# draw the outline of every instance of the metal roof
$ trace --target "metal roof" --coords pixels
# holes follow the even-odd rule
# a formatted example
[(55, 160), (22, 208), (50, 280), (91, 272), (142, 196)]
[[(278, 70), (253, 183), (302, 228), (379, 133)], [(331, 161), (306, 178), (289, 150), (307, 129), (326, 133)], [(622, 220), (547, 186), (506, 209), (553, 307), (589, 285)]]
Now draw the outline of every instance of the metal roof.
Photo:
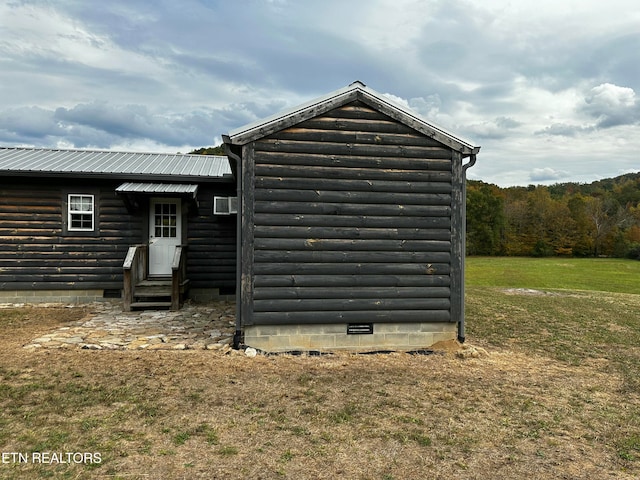
[(232, 174), (227, 156), (205, 155), (121, 152), (88, 150), (41, 149), (29, 148), (12, 148), (0, 148), (0, 172), (15, 174), (39, 174), (98, 175), (118, 178), (153, 177), (172, 179), (197, 178), (218, 178)]
[(160, 183), (148, 183), (126, 182), (116, 188), (116, 192), (120, 193), (124, 193), (163, 194), (189, 194), (195, 198), (199, 186), (195, 184), (182, 184)]
[(355, 81), (350, 85), (305, 103), (234, 130), (227, 135), (223, 135), (223, 140), (227, 143), (242, 145), (271, 134), (278, 130), (286, 128), (355, 100), (360, 100), (399, 121), (408, 125), (418, 131), (467, 155), (476, 154), (480, 148), (452, 133), (424, 119), (415, 112), (368, 87), (360, 81)]

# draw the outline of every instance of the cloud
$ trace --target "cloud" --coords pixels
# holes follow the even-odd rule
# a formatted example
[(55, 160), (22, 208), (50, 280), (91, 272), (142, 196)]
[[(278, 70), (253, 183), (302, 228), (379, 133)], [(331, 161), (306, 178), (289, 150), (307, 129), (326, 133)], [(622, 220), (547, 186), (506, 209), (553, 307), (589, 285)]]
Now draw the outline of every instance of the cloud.
[(587, 133), (593, 131), (595, 127), (591, 126), (582, 126), (558, 123), (551, 124), (553, 125), (548, 126), (541, 130), (534, 132), (535, 135), (546, 135), (559, 136), (574, 137), (580, 134)]
[(564, 115), (575, 120), (583, 120), (582, 125), (569, 122), (555, 122), (533, 133), (537, 135), (544, 135), (574, 137), (581, 135), (589, 135), (599, 130), (628, 125), (640, 125), (640, 103), (636, 97), (635, 92), (632, 88), (619, 86), (609, 83), (603, 83), (589, 89), (579, 97), (574, 98), (572, 108), (565, 110)]
[(169, 108), (152, 109), (147, 105), (131, 104), (122, 105), (100, 101), (53, 109), (30, 107), (0, 111), (0, 137), (4, 144), (45, 146), (52, 144), (78, 148), (111, 148), (115, 145), (137, 145), (154, 145), (154, 151), (174, 151), (178, 148), (184, 150), (184, 146), (208, 146), (218, 142), (221, 135), (241, 125), (249, 123), (283, 109), (285, 105), (277, 99), (264, 104), (250, 102), (236, 103), (220, 108), (203, 108), (186, 111), (171, 112)]
[(438, 94), (433, 94), (425, 97), (418, 97), (410, 99), (407, 103), (412, 109), (426, 118), (435, 117), (440, 115), (443, 102), (441, 96)]
[(72, 108), (61, 107), (55, 110), (54, 118), (61, 123), (72, 129), (86, 129), (98, 132), (106, 138), (125, 139), (135, 138), (148, 139), (168, 145), (176, 145), (204, 143), (208, 139), (212, 137), (216, 122), (212, 111), (194, 111), (182, 113), (168, 113), (152, 111), (145, 105), (114, 105), (107, 102), (94, 102), (87, 104), (79, 104)]
[(559, 171), (549, 167), (544, 168), (535, 168), (531, 171), (529, 175), (529, 179), (534, 182), (543, 182), (555, 180), (560, 180), (568, 177), (570, 175), (568, 173), (563, 171)]
[(622, 87), (609, 83), (605, 83), (592, 88), (585, 98), (585, 105), (582, 110), (587, 114), (596, 120), (596, 126), (600, 128), (608, 128), (620, 125), (632, 124), (637, 123), (640, 118), (640, 108), (633, 89), (626, 87)]
[(522, 123), (508, 117), (498, 117), (491, 121), (487, 121), (471, 125), (467, 127), (467, 130), (470, 134), (479, 139), (502, 139), (511, 135), (510, 131), (522, 125)]
[(18, 143), (25, 142), (45, 140), (48, 136), (63, 136), (66, 132), (54, 119), (50, 111), (37, 107), (23, 107), (25, 108), (8, 109), (0, 114), (0, 135), (9, 141)]

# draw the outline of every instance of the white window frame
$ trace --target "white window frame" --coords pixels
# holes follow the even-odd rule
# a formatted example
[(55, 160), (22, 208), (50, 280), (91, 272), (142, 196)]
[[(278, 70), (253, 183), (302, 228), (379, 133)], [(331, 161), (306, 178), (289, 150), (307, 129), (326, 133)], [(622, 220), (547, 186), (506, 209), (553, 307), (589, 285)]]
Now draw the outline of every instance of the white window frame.
[[(83, 194), (69, 193), (67, 199), (67, 222), (68, 220), (67, 229), (69, 231), (76, 231), (91, 232), (95, 230), (95, 196), (92, 194)], [(85, 215), (91, 215), (91, 227), (73, 227), (72, 219), (74, 214)], [(80, 197), (82, 204), (85, 199), (90, 199), (91, 210), (72, 210), (72, 197)]]
[(214, 196), (214, 200), (213, 215), (224, 215), (237, 214), (237, 197), (233, 196), (226, 197), (220, 196)]

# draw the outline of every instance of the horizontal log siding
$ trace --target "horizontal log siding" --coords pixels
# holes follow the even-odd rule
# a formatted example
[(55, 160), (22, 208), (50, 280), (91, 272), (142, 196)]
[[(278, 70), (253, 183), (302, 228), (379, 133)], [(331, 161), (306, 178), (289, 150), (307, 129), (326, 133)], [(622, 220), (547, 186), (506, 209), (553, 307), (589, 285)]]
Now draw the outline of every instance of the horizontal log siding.
[[(17, 179), (10, 184), (0, 184), (0, 289), (121, 289), (123, 284), (122, 266), (129, 246), (147, 242), (148, 212), (143, 207), (138, 214), (128, 212), (122, 196), (116, 195), (115, 189), (121, 182), (100, 182), (87, 188), (87, 183), (71, 182), (51, 186), (51, 182), (22, 182)], [(198, 196), (198, 208), (190, 206), (187, 221), (187, 236), (188, 250), (187, 275), (193, 288), (221, 288), (233, 291), (235, 284), (236, 215), (213, 216), (213, 195), (230, 196), (235, 195), (235, 184), (200, 185)], [(66, 199), (66, 193), (93, 193), (98, 200), (96, 221), (98, 229), (98, 236), (63, 234), (63, 203)]]
[[(122, 288), (122, 264), (129, 245), (142, 242), (142, 222), (140, 218), (129, 214), (122, 199), (115, 194), (117, 183), (101, 182), (89, 186), (86, 182), (44, 181), (13, 179), (0, 185), (0, 289), (99, 289)], [(87, 193), (96, 195), (96, 236), (90, 236), (63, 231), (63, 217), (66, 213), (63, 207), (67, 193)]]
[(235, 182), (227, 184), (201, 185), (198, 191), (198, 208), (188, 215), (188, 229), (187, 275), (193, 288), (219, 288), (228, 291), (235, 291), (236, 265), (236, 215), (213, 215), (213, 208), (214, 196), (236, 196)]
[(387, 322), (415, 322), (450, 321), (452, 153), (450, 149), (360, 103), (354, 103), (254, 142), (254, 173), (252, 241), (252, 313), (244, 316), (245, 325), (300, 323)]

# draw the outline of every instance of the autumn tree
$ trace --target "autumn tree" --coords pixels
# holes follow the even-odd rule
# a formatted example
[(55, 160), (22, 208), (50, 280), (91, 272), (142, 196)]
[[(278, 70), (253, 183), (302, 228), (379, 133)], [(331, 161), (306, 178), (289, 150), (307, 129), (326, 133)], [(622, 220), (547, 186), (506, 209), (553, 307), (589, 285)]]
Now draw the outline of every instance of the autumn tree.
[(640, 258), (640, 172), (587, 184), (570, 183), (547, 186), (510, 187), (505, 189), (480, 182), (469, 182), (467, 198), (467, 242), (469, 254), (498, 255), (528, 255), (541, 256), (556, 255), (597, 256), (601, 255)]
[(503, 254), (502, 236), (504, 229), (504, 209), (503, 200), (498, 187), (481, 182), (470, 182), (467, 192), (467, 251), (472, 255), (496, 255)]
[(220, 144), (220, 145), (213, 147), (203, 147), (189, 152), (189, 154), (210, 155), (215, 155), (222, 156), (226, 155), (224, 149), (224, 145)]

